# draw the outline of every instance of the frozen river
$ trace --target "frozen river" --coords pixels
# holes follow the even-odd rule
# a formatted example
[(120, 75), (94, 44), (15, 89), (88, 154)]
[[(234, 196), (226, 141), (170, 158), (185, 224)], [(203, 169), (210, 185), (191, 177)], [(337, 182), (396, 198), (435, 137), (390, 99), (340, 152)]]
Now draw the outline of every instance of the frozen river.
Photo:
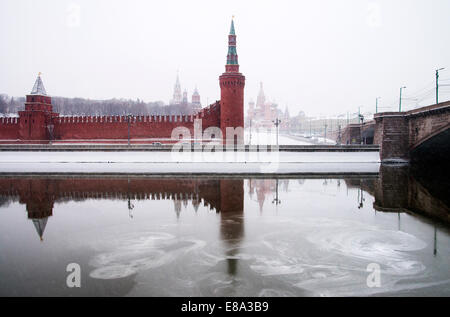
[[(423, 214), (448, 214), (448, 201), (444, 198), (435, 196), (406, 172), (398, 169), (391, 171), (382, 171), (380, 177), (288, 178), (197, 177), (161, 178), (125, 176), (0, 176), (0, 295), (52, 295), (73, 296), (82, 295), (149, 296), (289, 296), (441, 295), (450, 296), (450, 236), (447, 227), (427, 217), (419, 216), (413, 209)], [(81, 288), (67, 288), (67, 266), (70, 262), (80, 266), (81, 272)], [(373, 267), (380, 269), (379, 286), (367, 282)], [(419, 199), (413, 202), (412, 191)]]

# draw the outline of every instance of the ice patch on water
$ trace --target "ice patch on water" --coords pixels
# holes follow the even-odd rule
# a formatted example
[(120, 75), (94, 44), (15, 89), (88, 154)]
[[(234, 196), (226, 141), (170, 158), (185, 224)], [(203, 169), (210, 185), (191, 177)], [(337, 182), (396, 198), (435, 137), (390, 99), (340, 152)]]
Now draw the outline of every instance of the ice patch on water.
[(369, 261), (387, 265), (394, 263), (398, 267), (402, 266), (404, 270), (412, 268), (412, 274), (416, 272), (417, 265), (412, 266), (407, 264), (401, 264), (402, 261), (407, 261), (408, 251), (413, 251), (420, 250), (426, 247), (426, 243), (412, 235), (401, 231), (384, 230), (359, 224), (358, 226), (351, 226), (339, 225), (334, 228), (327, 227), (327, 230), (317, 230), (307, 235), (306, 239), (311, 243), (325, 251), (339, 253), (346, 256), (363, 259)]
[[(264, 256), (255, 252), (251, 269), (260, 275), (276, 277), (283, 280), (293, 286), (309, 290), (324, 295), (337, 295), (354, 294), (355, 289), (360, 289), (361, 295), (384, 291), (388, 291), (399, 287), (395, 284), (405, 277), (420, 276), (426, 269), (425, 265), (419, 261), (413, 251), (423, 250), (427, 244), (413, 235), (401, 231), (387, 230), (358, 222), (325, 218), (305, 218), (300, 220), (292, 222), (292, 227), (287, 229), (282, 219), (283, 230), (263, 235), (260, 240), (265, 249)], [(368, 273), (366, 269), (369, 263), (378, 263), (382, 269), (382, 289), (372, 289), (367, 287), (366, 280)]]
[(186, 239), (180, 242), (173, 234), (151, 232), (149, 233), (137, 233), (125, 236), (112, 251), (99, 254), (92, 259), (90, 264), (96, 268), (90, 273), (90, 277), (98, 279), (113, 279), (122, 278), (146, 270), (162, 266), (175, 260), (180, 256), (197, 249), (203, 248), (206, 244), (203, 240)]
[(277, 289), (262, 289), (258, 295), (258, 297), (292, 297), (296, 296), (296, 294), (291, 292)]
[(388, 263), (389, 267), (398, 275), (406, 275), (417, 274), (425, 270), (426, 268), (421, 262), (417, 261), (398, 261), (396, 262)]
[(285, 263), (284, 260), (273, 259), (262, 257), (257, 259), (258, 264), (253, 265), (249, 266), (256, 272), (264, 276), (276, 275), (299, 274), (304, 272), (304, 268), (298, 263), (292, 261), (288, 261), (292, 263)]

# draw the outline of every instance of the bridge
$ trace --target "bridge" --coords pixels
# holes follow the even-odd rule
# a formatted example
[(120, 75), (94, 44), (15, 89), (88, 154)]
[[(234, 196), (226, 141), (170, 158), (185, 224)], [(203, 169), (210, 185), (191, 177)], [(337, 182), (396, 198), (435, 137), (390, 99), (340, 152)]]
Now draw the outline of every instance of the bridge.
[(450, 101), (416, 109), (406, 112), (388, 112), (378, 113), (374, 115), (374, 120), (363, 124), (356, 124), (348, 125), (344, 130), (342, 134), (342, 143), (353, 144), (359, 144), (363, 143), (379, 145), (380, 151), (380, 158), (383, 163), (414, 162), (444, 162), (450, 160)]
[(373, 207), (377, 212), (400, 213), (406, 213), (415, 215), (419, 215), (437, 220), (450, 225), (450, 199), (448, 196), (448, 182), (445, 175), (438, 170), (431, 170), (415, 169), (410, 166), (381, 165), (378, 178), (354, 179), (346, 179), (347, 186), (354, 188), (360, 188), (374, 197)]

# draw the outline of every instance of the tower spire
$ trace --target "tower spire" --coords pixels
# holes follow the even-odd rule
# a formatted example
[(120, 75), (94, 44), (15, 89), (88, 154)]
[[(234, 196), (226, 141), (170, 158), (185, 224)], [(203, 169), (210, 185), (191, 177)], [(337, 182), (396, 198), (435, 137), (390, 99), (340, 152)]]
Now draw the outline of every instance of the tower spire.
[(234, 15), (232, 18), (230, 31), (230, 35), (235, 35), (234, 20)]
[(228, 36), (228, 52), (227, 57), (226, 72), (239, 72), (238, 55), (237, 56), (236, 43), (236, 36), (235, 32), (234, 19), (232, 19), (231, 23), (230, 32)]
[(46, 96), (47, 94), (42, 81), (41, 76), (41, 72), (39, 72), (34, 85), (30, 94), (33, 95), (41, 95)]
[(176, 82), (174, 86), (174, 90), (172, 102), (174, 104), (180, 104), (182, 101), (182, 96), (181, 87), (179, 79), (179, 70), (177, 70), (177, 73)]

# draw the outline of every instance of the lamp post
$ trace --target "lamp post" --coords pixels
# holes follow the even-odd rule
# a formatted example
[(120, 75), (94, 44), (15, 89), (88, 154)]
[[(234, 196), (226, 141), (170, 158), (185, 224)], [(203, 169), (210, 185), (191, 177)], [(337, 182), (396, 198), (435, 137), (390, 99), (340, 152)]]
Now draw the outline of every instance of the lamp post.
[(250, 134), (249, 141), (249, 145), (251, 145), (252, 137), (252, 118), (250, 118)]
[(309, 128), (310, 131), (310, 135), (309, 133), (311, 139), (312, 137), (312, 119), (311, 117), (309, 121), (310, 125), (310, 130)]
[(130, 148), (130, 129), (131, 119), (132, 115), (130, 114), (127, 115), (128, 123), (128, 145)]
[(342, 142), (341, 130), (341, 126), (339, 123), (338, 128), (338, 132), (337, 145), (340, 145)]
[(363, 126), (364, 116), (361, 114), (360, 109), (362, 107), (359, 107), (358, 110), (358, 119), (360, 123), (360, 144), (362, 145), (364, 144), (362, 134), (362, 130)]
[(49, 140), (50, 138), (49, 142), (51, 146), (52, 144), (53, 139), (53, 135), (54, 125), (53, 124), (49, 124), (47, 127), (49, 132)]
[(378, 113), (378, 100), (382, 98), (381, 97), (377, 97), (376, 100), (376, 112), (374, 113)]
[(400, 92), (399, 107), (399, 112), (403, 111), (401, 110), (402, 102), (402, 90), (407, 88), (408, 87), (404, 86), (400, 88)]
[(438, 90), (439, 86), (438, 82), (439, 76), (439, 72), (440, 70), (444, 70), (446, 68), (439, 68), (441, 69), (437, 69), (436, 72), (436, 104), (438, 104), (439, 103), (438, 98)]
[(278, 133), (279, 135), (278, 129), (280, 122), (281, 124), (281, 119), (280, 121), (277, 117), (276, 120), (272, 121), (275, 125), (276, 127), (276, 139), (277, 145), (276, 143), (277, 147), (279, 144)]

